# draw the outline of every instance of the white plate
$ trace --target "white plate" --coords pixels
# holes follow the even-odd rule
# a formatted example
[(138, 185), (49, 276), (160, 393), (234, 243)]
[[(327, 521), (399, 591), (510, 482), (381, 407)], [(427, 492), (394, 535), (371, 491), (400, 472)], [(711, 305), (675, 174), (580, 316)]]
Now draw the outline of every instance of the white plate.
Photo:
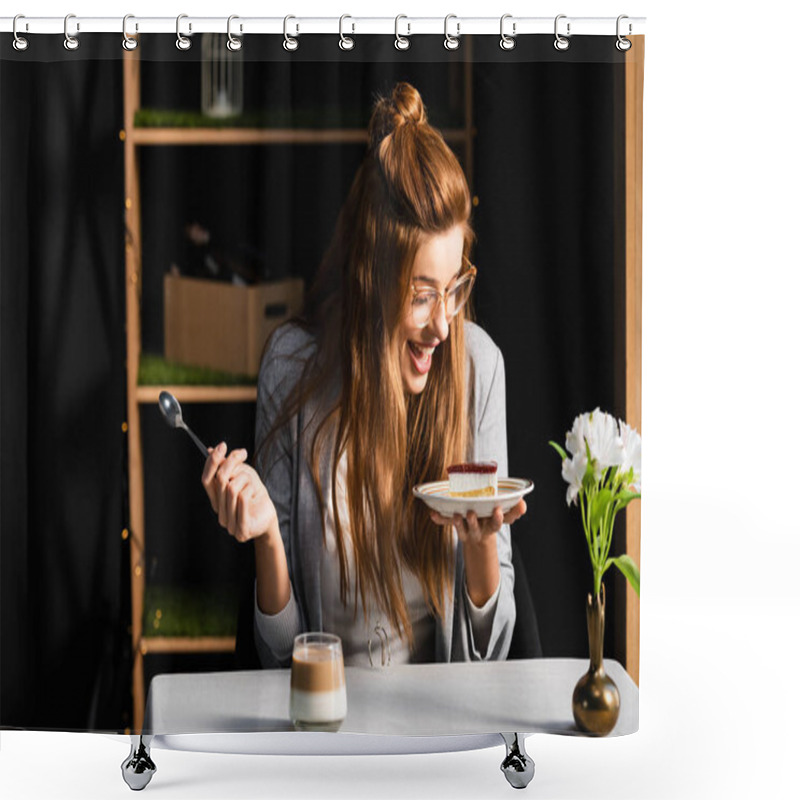
[(413, 495), (420, 499), (430, 508), (447, 517), (451, 517), (457, 514), (464, 516), (470, 511), (475, 511), (479, 518), (490, 517), (497, 506), (501, 507), (504, 514), (513, 508), (522, 497), (533, 490), (534, 486), (532, 480), (513, 478), (498, 478), (497, 495), (480, 497), (452, 497), (449, 493), (449, 480), (421, 484), (413, 488)]

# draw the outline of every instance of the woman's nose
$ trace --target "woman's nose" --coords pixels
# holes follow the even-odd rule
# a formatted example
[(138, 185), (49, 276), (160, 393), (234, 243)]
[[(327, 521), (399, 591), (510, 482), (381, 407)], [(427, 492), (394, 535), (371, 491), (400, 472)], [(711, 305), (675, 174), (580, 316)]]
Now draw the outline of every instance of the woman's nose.
[(449, 325), (445, 311), (445, 306), (443, 302), (438, 303), (435, 311), (432, 316), (429, 324), (436, 336), (441, 341), (445, 341), (449, 333)]

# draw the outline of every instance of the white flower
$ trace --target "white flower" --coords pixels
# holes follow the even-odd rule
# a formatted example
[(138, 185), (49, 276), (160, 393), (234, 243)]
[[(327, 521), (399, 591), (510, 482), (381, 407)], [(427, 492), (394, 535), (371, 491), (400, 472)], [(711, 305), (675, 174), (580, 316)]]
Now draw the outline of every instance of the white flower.
[(566, 435), (566, 445), (568, 450), (574, 456), (581, 452), (585, 453), (587, 444), (594, 463), (595, 472), (599, 474), (609, 467), (621, 464), (624, 453), (624, 447), (616, 421), (611, 415), (597, 408), (593, 411), (579, 415), (574, 421), (572, 430)]
[(588, 460), (585, 451), (577, 454), (571, 459), (564, 459), (562, 462), (562, 478), (569, 484), (566, 497), (567, 503), (569, 505), (576, 503), (588, 462)]
[(641, 493), (641, 436), (636, 430), (623, 421), (620, 421), (619, 425), (620, 429), (620, 437), (623, 444), (623, 457), (620, 467), (620, 472), (624, 473), (632, 469), (633, 471), (633, 478), (629, 488), (638, 493)]
[(590, 442), (591, 453), (596, 462), (596, 471), (602, 471), (609, 467), (621, 465), (624, 454), (624, 449), (617, 422), (611, 415), (597, 409), (592, 413), (591, 426), (593, 438)]
[(566, 434), (566, 446), (568, 451), (574, 456), (581, 452), (585, 452), (585, 439), (589, 436), (590, 420), (591, 413), (587, 412), (575, 418), (573, 425), (572, 430)]

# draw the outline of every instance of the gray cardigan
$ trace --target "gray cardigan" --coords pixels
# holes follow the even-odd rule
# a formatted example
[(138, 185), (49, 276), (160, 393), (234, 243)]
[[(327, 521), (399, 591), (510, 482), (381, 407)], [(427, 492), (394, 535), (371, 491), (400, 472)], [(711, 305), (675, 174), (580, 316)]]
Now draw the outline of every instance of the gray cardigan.
[[(278, 434), (269, 452), (258, 458), (257, 468), (276, 508), (290, 573), (293, 597), (296, 602), (277, 641), (266, 641), (254, 623), (255, 643), (261, 662), (264, 667), (288, 666), (293, 636), (305, 630), (322, 630), (320, 565), (322, 555), (323, 529), (310, 465), (301, 445), (303, 436), (310, 442), (317, 425), (321, 404), (308, 403)], [(469, 419), (471, 427), (471, 445), (466, 457), (471, 461), (496, 459), (499, 477), (508, 475), (505, 404), (505, 377), (503, 355), (485, 331), (469, 321), (465, 327)], [(274, 334), (260, 368), (256, 422), (256, 444), (263, 441), (288, 395), (299, 380), (306, 362), (316, 349), (313, 337), (297, 325), (285, 325)], [(456, 543), (453, 591), (447, 604), (444, 618), (436, 620), (435, 656), (438, 662), (482, 660), (474, 641), (468, 609), (461, 542)], [(485, 658), (489, 660), (506, 659), (516, 616), (513, 592), (514, 580), (509, 526), (504, 525), (496, 537), (500, 569), (500, 583), (492, 627)], [(323, 488), (331, 485), (331, 461), (322, 457), (320, 468)]]

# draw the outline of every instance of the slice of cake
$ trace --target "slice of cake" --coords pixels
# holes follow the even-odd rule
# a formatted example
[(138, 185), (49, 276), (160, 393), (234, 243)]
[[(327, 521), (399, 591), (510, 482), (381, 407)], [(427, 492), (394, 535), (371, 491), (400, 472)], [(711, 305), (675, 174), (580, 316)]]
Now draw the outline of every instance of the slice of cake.
[(467, 463), (452, 465), (447, 468), (449, 480), (449, 494), (454, 497), (471, 497), (494, 496), (497, 492), (497, 462), (491, 461), (487, 462)]

